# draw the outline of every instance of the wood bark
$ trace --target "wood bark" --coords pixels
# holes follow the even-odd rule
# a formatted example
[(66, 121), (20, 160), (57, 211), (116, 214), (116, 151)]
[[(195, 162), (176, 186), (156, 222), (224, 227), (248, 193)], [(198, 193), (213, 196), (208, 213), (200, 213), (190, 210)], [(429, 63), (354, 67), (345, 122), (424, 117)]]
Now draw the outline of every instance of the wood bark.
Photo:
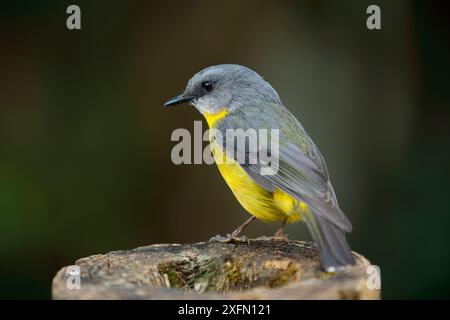
[[(268, 240), (259, 238), (243, 243), (204, 242), (192, 244), (156, 244), (131, 250), (117, 251), (92, 256), (80, 259), (72, 266), (62, 268), (53, 279), (52, 292), (53, 299), (380, 299), (380, 290), (368, 289), (367, 282), (369, 261), (359, 254), (354, 253), (357, 264), (336, 273), (326, 273), (321, 269), (316, 245), (308, 242)], [(77, 269), (80, 273), (78, 282)]]

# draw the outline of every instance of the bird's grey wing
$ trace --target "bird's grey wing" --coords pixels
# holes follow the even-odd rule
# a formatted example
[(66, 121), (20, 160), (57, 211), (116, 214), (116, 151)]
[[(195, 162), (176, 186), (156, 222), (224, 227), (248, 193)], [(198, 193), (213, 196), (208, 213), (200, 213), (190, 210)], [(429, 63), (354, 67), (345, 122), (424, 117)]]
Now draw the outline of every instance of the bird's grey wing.
[[(267, 190), (272, 192), (277, 188), (308, 204), (312, 211), (329, 221), (344, 231), (350, 232), (352, 227), (350, 222), (339, 207), (331, 184), (325, 162), (319, 151), (297, 120), (288, 110), (281, 106), (277, 106), (264, 112), (248, 112), (244, 114), (231, 114), (220, 123), (217, 128), (221, 133), (221, 141), (217, 141), (226, 151), (228, 156), (234, 158), (254, 181)], [(279, 152), (277, 153), (270, 143), (267, 151), (259, 146), (256, 163), (250, 161), (251, 154), (247, 139), (244, 148), (239, 148), (236, 139), (244, 138), (236, 134), (232, 140), (227, 139), (227, 129), (240, 129), (241, 134), (250, 129), (266, 129), (269, 134), (271, 129), (278, 129), (279, 135)], [(274, 162), (278, 159), (278, 170), (269, 175), (259, 157), (261, 152), (268, 153)], [(233, 142), (233, 149), (225, 146)], [(277, 124), (283, 123), (282, 128)]]

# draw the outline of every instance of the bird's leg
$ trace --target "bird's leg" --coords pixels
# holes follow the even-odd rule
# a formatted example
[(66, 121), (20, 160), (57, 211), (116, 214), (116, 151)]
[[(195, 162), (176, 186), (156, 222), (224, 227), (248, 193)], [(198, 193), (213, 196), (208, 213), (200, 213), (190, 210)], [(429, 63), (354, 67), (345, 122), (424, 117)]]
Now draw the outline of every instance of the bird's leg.
[(287, 221), (287, 219), (285, 219), (282, 224), (281, 228), (277, 230), (275, 234), (274, 233), (274, 238), (277, 239), (282, 239), (288, 241), (289, 241), (289, 237), (286, 233), (285, 235), (285, 228)]
[(255, 216), (251, 216), (249, 219), (244, 222), (244, 223), (231, 233), (231, 237), (234, 238), (239, 237), (239, 236), (242, 232), (252, 221), (256, 219), (256, 217)]
[(274, 235), (276, 237), (284, 237), (286, 236), (284, 231), (285, 229), (286, 224), (287, 220), (285, 219), (282, 223), (282, 224), (281, 228), (278, 229)]
[(216, 241), (225, 243), (234, 242), (248, 242), (248, 238), (245, 236), (239, 237), (242, 232), (252, 221), (256, 219), (256, 217), (252, 216), (230, 234), (224, 237), (219, 235), (215, 236), (208, 241)]

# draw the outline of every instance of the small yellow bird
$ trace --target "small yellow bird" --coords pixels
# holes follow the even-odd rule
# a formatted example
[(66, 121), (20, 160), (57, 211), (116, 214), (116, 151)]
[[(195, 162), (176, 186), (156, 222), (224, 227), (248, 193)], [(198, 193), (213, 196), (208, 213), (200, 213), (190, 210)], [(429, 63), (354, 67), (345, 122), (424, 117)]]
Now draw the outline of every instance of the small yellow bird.
[[(277, 93), (270, 84), (254, 71), (239, 65), (226, 64), (209, 67), (197, 73), (189, 80), (184, 93), (166, 102), (165, 107), (188, 102), (195, 106), (205, 118), (210, 128), (214, 129), (210, 135), (210, 147), (221, 174), (239, 202), (252, 216), (232, 233), (226, 240), (238, 237), (246, 226), (256, 218), (263, 221), (281, 221), (284, 226), (275, 234), (282, 237), (285, 224), (304, 220), (318, 246), (322, 265), (327, 271), (334, 271), (343, 266), (355, 264), (355, 262), (345, 238), (345, 232), (351, 232), (351, 224), (339, 207), (330, 180), (325, 161), (317, 148), (300, 123), (283, 105)], [(256, 160), (247, 143), (241, 149), (235, 145), (230, 149), (227, 133), (230, 130), (245, 132), (250, 129), (269, 132), (275, 129), (279, 133), (277, 150), (267, 147), (266, 153), (276, 157), (277, 169), (270, 174), (263, 174), (263, 164), (261, 160), (260, 149), (256, 152)]]

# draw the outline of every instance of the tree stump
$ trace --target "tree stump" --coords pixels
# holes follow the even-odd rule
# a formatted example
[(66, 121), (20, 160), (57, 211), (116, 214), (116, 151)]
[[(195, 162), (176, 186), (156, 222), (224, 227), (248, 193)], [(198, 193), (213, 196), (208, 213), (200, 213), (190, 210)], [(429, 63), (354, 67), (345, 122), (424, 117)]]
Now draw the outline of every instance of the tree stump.
[(131, 250), (119, 251), (96, 255), (78, 260), (75, 265), (62, 268), (53, 279), (52, 294), (53, 299), (279, 299), (380, 299), (380, 290), (367, 288), (367, 267), (371, 264), (362, 256), (353, 252), (357, 264), (336, 273), (325, 273), (320, 266), (316, 244), (300, 241), (267, 240), (259, 238), (245, 243), (233, 243), (205, 242), (193, 244), (157, 244)]

